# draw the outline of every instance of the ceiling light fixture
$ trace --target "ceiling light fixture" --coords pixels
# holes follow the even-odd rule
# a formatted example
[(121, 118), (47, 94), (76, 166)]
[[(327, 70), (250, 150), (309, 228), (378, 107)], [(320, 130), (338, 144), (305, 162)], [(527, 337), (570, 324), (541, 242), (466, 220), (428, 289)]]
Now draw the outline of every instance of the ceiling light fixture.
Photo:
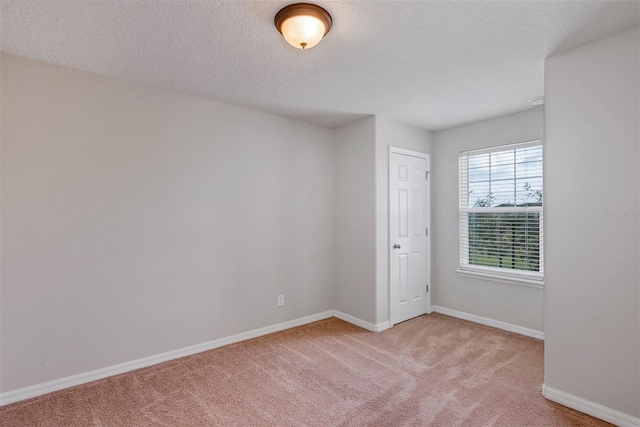
[(297, 3), (285, 7), (277, 13), (274, 20), (275, 26), (289, 44), (299, 49), (308, 49), (313, 47), (318, 44), (331, 28), (332, 24), (332, 19), (329, 13), (323, 8), (313, 4), (305, 3)]

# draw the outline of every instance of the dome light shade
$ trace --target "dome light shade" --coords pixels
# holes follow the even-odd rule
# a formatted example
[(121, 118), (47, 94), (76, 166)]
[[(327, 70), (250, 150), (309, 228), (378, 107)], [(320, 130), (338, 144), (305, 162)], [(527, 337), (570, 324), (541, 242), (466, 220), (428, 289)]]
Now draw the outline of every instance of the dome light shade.
[(274, 20), (275, 26), (289, 44), (299, 49), (308, 49), (318, 44), (329, 31), (332, 25), (332, 18), (326, 10), (316, 5), (305, 3), (298, 3), (287, 6), (279, 11), (276, 15)]

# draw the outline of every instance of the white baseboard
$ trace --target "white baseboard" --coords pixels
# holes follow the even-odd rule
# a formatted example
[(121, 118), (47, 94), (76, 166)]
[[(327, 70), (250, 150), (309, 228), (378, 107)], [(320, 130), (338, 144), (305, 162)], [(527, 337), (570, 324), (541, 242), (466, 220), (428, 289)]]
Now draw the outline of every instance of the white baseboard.
[(336, 310), (334, 310), (333, 316), (344, 321), (372, 332), (381, 332), (391, 327), (389, 320), (378, 324), (374, 324)]
[(640, 427), (640, 419), (613, 409), (604, 406), (584, 399), (574, 395), (542, 385), (542, 395), (547, 399), (592, 416), (603, 420), (621, 427)]
[(6, 405), (63, 389), (131, 371), (137, 369), (150, 366), (167, 361), (250, 339), (329, 318), (334, 316), (334, 310), (324, 312), (292, 320), (230, 336), (139, 359), (99, 369), (62, 378), (6, 392), (0, 394), (0, 406)]
[(433, 306), (435, 312), (481, 324), (516, 333), (542, 340), (544, 340), (544, 332), (508, 323), (483, 317), (455, 310), (439, 306)]

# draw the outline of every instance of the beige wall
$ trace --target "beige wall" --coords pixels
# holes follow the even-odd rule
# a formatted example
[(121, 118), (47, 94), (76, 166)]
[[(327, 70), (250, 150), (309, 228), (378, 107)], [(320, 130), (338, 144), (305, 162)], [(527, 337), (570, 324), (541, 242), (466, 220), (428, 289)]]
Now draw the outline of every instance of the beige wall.
[(434, 179), (432, 185), (435, 216), (432, 223), (433, 235), (432, 246), (434, 250), (434, 293), (432, 297), (432, 303), (439, 306), (543, 332), (543, 290), (536, 288), (460, 276), (456, 271), (459, 267), (458, 176), (458, 156), (461, 151), (484, 148), (500, 145), (542, 139), (544, 130), (543, 113), (541, 107), (522, 112), (440, 131), (434, 133), (432, 168)]
[[(1, 391), (7, 391), (144, 357), (332, 309), (333, 263), (333, 131), (311, 124), (143, 86), (2, 53), (1, 242)], [(277, 308), (277, 294), (285, 294), (286, 306)]]
[(546, 62), (545, 150), (545, 235), (547, 284), (545, 290), (545, 385), (635, 417), (640, 417), (640, 380), (639, 241), (639, 169), (640, 121), (639, 98), (639, 30), (635, 29), (549, 58)]

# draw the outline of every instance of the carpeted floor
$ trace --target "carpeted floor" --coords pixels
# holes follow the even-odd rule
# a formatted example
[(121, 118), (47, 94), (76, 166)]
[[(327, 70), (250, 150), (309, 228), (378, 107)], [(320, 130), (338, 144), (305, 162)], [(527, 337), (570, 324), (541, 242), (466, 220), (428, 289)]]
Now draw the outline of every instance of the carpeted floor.
[(21, 426), (406, 426), (605, 426), (609, 424), (545, 400), (540, 393), (543, 377), (543, 342), (534, 339), (437, 314), (431, 314), (410, 320), (378, 334), (368, 332), (334, 318), (83, 385), (0, 408), (0, 425), (4, 427)]

